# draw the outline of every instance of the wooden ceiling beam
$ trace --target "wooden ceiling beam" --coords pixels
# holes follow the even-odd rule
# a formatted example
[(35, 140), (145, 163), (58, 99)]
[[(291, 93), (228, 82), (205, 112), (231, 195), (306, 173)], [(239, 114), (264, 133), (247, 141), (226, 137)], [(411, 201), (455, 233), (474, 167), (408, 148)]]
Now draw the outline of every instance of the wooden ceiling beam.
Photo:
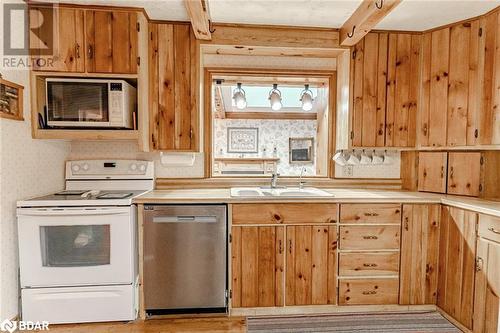
[(351, 16), (343, 25), (340, 30), (340, 44), (343, 46), (352, 46), (356, 44), (402, 1), (400, 0), (364, 0)]
[(208, 2), (205, 0), (184, 0), (185, 7), (190, 18), (191, 23), (193, 30), (196, 39), (205, 40), (211, 40), (212, 36), (210, 30), (210, 17), (208, 9)]

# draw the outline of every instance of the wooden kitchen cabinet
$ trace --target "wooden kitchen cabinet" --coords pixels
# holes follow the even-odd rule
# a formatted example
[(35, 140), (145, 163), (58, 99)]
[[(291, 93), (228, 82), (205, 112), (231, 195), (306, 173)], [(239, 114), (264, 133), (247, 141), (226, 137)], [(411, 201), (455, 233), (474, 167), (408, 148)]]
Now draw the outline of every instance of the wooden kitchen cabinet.
[(440, 229), (441, 206), (438, 204), (405, 204), (403, 207), (403, 213), (401, 249), (400, 288), (399, 304), (406, 305), (436, 304), (437, 296), (438, 270)]
[(241, 307), (260, 307), (283, 306), (284, 253), (285, 249), (284, 227), (264, 226), (245, 226), (243, 227), (232, 227), (231, 258), (231, 267), (232, 275), (231, 279), (232, 301), (232, 307), (236, 308)]
[(353, 107), (351, 137), (351, 143), (353, 147), (415, 147), (415, 126), (417, 111), (419, 64), (419, 59), (421, 39), (420, 35), (388, 33), (370, 33), (353, 48)]
[(114, 11), (92, 10), (85, 10), (86, 70), (90, 73), (122, 73), (133, 74), (137, 73), (138, 57), (137, 58), (138, 46), (138, 21), (136, 12), (128, 11)]
[(446, 193), (447, 152), (420, 152), (418, 155), (418, 190), (421, 191), (442, 193)]
[(343, 279), (339, 281), (339, 305), (377, 305), (398, 304), (398, 298), (399, 282), (397, 278), (371, 278), (367, 279)]
[(306, 223), (336, 223), (337, 217), (337, 204), (309, 203), (286, 204), (282, 203), (265, 203), (261, 204), (233, 204), (232, 224), (283, 224)]
[(450, 194), (474, 196), (479, 196), (480, 192), (480, 180), (481, 158), (481, 152), (449, 152), (448, 163), (448, 178), (447, 193)]
[(285, 299), (286, 305), (314, 305), (337, 304), (336, 288), (337, 278), (337, 236), (336, 227), (325, 225), (316, 225), (312, 226), (286, 226), (286, 264), (285, 283), (286, 295)]
[(189, 24), (165, 24), (149, 23), (150, 39), (149, 43), (150, 109), (150, 149), (155, 150), (186, 151), (195, 151), (198, 147), (198, 130), (197, 85), (197, 53), (196, 40)]
[(500, 79), (500, 73), (495, 68), (495, 64), (500, 56), (498, 30), (499, 14), (495, 11), (481, 18), (457, 24), (449, 27), (426, 33), (422, 36), (421, 85), (421, 100), (418, 135), (419, 145), (423, 147), (438, 147), (471, 146), (500, 144), (500, 126), (495, 115), (500, 101), (498, 90)]
[(441, 212), (441, 222), (439, 246), (438, 296), (437, 299), (437, 305), (448, 314), (468, 329), (472, 329), (473, 308), (474, 298), (474, 284), (476, 265), (476, 226), (478, 217), (477, 213), (472, 212), (453, 207), (443, 206)]
[(473, 333), (497, 333), (500, 326), (499, 320), (500, 300), (500, 234), (495, 232), (500, 232), (500, 218), (485, 215), (481, 215), (479, 223), (479, 237), (477, 247), (477, 265), (475, 281), (474, 319), (473, 326)]
[[(84, 47), (84, 10), (80, 9), (61, 7), (34, 6), (30, 5), (30, 14), (31, 26), (35, 27), (30, 38), (30, 47), (40, 51), (32, 51), (31, 55), (44, 60), (34, 62), (33, 70), (38, 71), (81, 72), (85, 71), (84, 55), (85, 51)], [(46, 46), (50, 46), (52, 42), (53, 51), (49, 54), (45, 54), (40, 50)]]

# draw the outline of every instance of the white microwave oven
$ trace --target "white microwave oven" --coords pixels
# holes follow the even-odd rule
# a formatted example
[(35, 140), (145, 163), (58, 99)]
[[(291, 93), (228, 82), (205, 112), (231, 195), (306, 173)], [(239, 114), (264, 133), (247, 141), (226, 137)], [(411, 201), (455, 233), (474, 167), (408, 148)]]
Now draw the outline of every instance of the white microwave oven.
[(137, 103), (137, 97), (136, 88), (124, 80), (56, 78), (46, 78), (46, 124), (50, 127), (78, 127), (87, 128), (100, 127), (119, 128), (130, 129), (134, 128), (134, 114)]

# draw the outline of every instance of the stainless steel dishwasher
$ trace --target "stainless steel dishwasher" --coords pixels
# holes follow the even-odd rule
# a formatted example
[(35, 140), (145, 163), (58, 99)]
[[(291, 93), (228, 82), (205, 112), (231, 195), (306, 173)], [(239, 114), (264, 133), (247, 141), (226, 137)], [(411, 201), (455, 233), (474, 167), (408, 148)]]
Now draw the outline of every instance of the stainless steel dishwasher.
[(194, 313), (227, 312), (227, 205), (145, 205), (144, 210), (144, 269), (143, 280), (145, 309), (148, 315), (167, 313)]

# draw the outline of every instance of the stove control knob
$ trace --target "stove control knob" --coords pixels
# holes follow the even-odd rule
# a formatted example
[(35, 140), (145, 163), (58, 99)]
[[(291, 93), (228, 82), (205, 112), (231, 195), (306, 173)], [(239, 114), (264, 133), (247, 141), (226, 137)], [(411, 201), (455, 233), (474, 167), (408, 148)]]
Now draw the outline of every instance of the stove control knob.
[(145, 164), (141, 164), (139, 168), (140, 171), (143, 172), (146, 170), (146, 165)]
[(137, 168), (137, 164), (134, 163), (130, 165), (130, 169), (131, 171), (135, 171)]
[(80, 166), (77, 164), (73, 164), (72, 167), (73, 172), (78, 172), (80, 170)]
[(85, 163), (83, 166), (83, 170), (86, 171), (88, 171), (90, 167), (88, 163)]

